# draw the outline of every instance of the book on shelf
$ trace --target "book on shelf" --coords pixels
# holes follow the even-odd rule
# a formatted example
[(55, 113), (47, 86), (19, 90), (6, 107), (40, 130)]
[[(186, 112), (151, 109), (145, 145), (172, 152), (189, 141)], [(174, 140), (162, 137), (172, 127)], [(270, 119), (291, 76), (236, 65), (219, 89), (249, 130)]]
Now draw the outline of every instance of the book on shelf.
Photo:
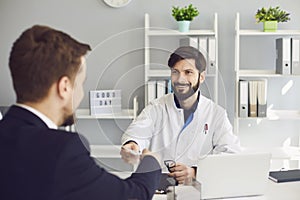
[(299, 75), (300, 73), (300, 39), (298, 38), (291, 38), (291, 49), (292, 53), (291, 62), (291, 74), (295, 75)]
[(240, 80), (239, 83), (239, 117), (248, 117), (248, 81), (246, 80)]
[(167, 88), (167, 84), (166, 80), (158, 80), (156, 84), (157, 88), (156, 98), (159, 98), (166, 94)]
[(291, 39), (289, 38), (279, 38), (277, 39), (276, 40), (276, 73), (278, 74), (282, 74), (286, 75), (291, 74)]
[(198, 37), (186, 37), (188, 38), (183, 38), (179, 40), (179, 45), (182, 46), (191, 46), (197, 49), (198, 49)]
[(207, 63), (208, 61), (207, 68), (207, 74), (215, 74), (216, 72), (216, 41), (215, 37), (209, 37), (208, 40), (208, 56)]
[(216, 38), (214, 37), (198, 36), (200, 37), (192, 37), (184, 38), (180, 39), (179, 44), (181, 46), (191, 46), (199, 50), (203, 55), (207, 63), (207, 68), (206, 70), (207, 74), (215, 74), (216, 72)]
[[(199, 36), (198, 39), (198, 49), (203, 55), (207, 63), (208, 61), (208, 38), (204, 36)], [(208, 63), (207, 64), (208, 66)]]
[(148, 102), (149, 102), (157, 98), (159, 98), (165, 95), (165, 94), (172, 93), (172, 87), (171, 80), (169, 79), (165, 79), (161, 80), (162, 79), (158, 80), (149, 80), (147, 84), (148, 88)]
[(258, 117), (266, 117), (267, 115), (267, 79), (262, 79), (264, 80), (258, 80), (257, 83), (257, 104), (258, 108), (257, 109), (257, 113)]
[(167, 82), (167, 92), (168, 94), (173, 92), (172, 83), (171, 79), (168, 79)]
[(238, 109), (238, 113), (239, 117), (243, 118), (250, 117), (266, 117), (267, 115), (267, 79), (262, 79), (260, 80), (239, 80), (239, 84)]
[(250, 81), (249, 82), (249, 116), (252, 117), (257, 117), (257, 81), (253, 80), (252, 80)]
[(152, 101), (152, 100), (156, 99), (156, 81), (154, 80), (149, 80), (147, 84), (148, 90), (148, 102)]

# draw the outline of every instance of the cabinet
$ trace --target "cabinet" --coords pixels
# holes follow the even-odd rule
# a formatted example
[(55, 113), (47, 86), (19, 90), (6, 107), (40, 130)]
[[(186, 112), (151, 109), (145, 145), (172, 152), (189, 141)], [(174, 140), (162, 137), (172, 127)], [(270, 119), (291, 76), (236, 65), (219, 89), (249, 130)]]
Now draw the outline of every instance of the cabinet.
[[(201, 93), (218, 103), (218, 19), (217, 13), (214, 14), (213, 29), (197, 30), (191, 30), (183, 33), (176, 30), (169, 29), (165, 28), (157, 27), (150, 26), (150, 19), (149, 14), (145, 13), (145, 47), (144, 51), (145, 79), (145, 86), (148, 86), (148, 81), (153, 80), (159, 80), (163, 79), (168, 80), (170, 77), (170, 70), (167, 64), (168, 57), (179, 45), (179, 38), (196, 37), (211, 37), (215, 39), (215, 52), (214, 56), (215, 60), (215, 73), (207, 74), (205, 82), (201, 86)], [(150, 42), (155, 38), (162, 38), (166, 40), (170, 38), (174, 36), (176, 45), (173, 44), (174, 49), (168, 49), (168, 47), (165, 47), (154, 45)], [(152, 54), (150, 53), (165, 54), (163, 61), (156, 62), (152, 60)], [(149, 101), (148, 94), (148, 87), (145, 87), (145, 105), (147, 105)], [(164, 44), (168, 43), (167, 41), (163, 41)]]
[[(294, 37), (296, 38), (300, 36), (300, 30), (277, 30), (277, 32), (264, 32), (261, 30), (240, 29), (240, 16), (237, 12), (235, 24), (235, 105), (234, 128), (234, 133), (240, 137), (243, 147), (246, 143), (247, 147), (266, 150), (269, 149), (272, 153), (274, 159), (283, 159), (287, 161), (294, 160), (299, 160), (299, 150), (300, 138), (299, 125), (300, 115), (299, 94), (298, 90), (300, 82), (300, 75), (288, 75), (276, 74), (276, 38), (289, 38)], [(239, 117), (239, 80), (256, 80), (258, 79), (266, 79), (268, 84), (267, 89), (267, 117)], [(266, 56), (262, 55), (265, 53), (269, 55)]]

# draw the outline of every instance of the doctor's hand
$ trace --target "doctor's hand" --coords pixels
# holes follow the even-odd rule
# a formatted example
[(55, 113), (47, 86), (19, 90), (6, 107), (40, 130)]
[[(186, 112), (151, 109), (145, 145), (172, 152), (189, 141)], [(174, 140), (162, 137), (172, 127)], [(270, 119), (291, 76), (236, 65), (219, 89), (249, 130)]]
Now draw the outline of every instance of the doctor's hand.
[(127, 163), (132, 164), (136, 164), (138, 163), (140, 159), (140, 155), (139, 146), (134, 142), (129, 142), (121, 147), (121, 149), (120, 154), (123, 160)]
[(194, 168), (192, 168), (180, 163), (176, 163), (176, 165), (175, 166), (170, 168), (170, 171), (169, 176), (171, 176), (175, 178), (178, 182), (180, 184), (184, 184), (188, 182), (186, 181), (193, 180), (191, 179), (195, 178), (195, 172)]

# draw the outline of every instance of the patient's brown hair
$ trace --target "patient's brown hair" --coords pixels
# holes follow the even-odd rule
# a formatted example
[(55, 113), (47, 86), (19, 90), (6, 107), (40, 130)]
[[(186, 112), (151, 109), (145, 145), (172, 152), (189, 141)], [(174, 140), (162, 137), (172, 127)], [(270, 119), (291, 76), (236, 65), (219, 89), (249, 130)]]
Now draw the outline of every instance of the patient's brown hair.
[(14, 43), (10, 54), (9, 65), (12, 77), (14, 89), (16, 93), (18, 103), (33, 102), (37, 102), (46, 97), (52, 84), (59, 80), (64, 76), (69, 77), (73, 83), (74, 81), (78, 70), (81, 64), (81, 57), (85, 55), (91, 49), (89, 45), (81, 43), (77, 41), (67, 34), (46, 26), (36, 25), (24, 31), (21, 35)]

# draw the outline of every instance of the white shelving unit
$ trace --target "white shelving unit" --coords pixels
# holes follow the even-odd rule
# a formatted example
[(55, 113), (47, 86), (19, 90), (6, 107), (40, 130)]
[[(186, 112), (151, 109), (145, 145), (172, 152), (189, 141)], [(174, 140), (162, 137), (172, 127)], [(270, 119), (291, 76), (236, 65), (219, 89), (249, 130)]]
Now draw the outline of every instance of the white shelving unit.
[[(173, 37), (188, 36), (186, 37), (193, 36), (200, 36), (215, 37), (216, 43), (216, 74), (207, 74), (206, 77), (209, 78), (214, 78), (214, 100), (217, 104), (218, 102), (218, 60), (218, 17), (216, 12), (214, 15), (213, 30), (191, 30), (188, 32), (180, 32), (177, 30), (168, 29), (160, 28), (155, 28), (150, 26), (150, 19), (149, 14), (145, 13), (145, 18), (145, 55), (144, 62), (145, 66), (145, 85), (147, 86), (148, 81), (152, 79), (166, 78), (170, 78), (170, 69), (163, 70), (151, 69), (151, 65), (150, 50), (151, 50), (150, 39), (153, 37)], [(145, 105), (149, 104), (148, 103), (148, 90), (145, 86)], [(179, 39), (178, 41), (178, 47), (179, 45)]]
[(236, 90), (235, 94), (236, 98), (235, 99), (235, 124), (234, 129), (237, 134), (239, 130), (239, 120), (268, 120), (291, 119), (300, 119), (300, 110), (269, 110), (266, 118), (239, 118), (238, 113), (239, 106), (238, 105), (238, 97), (239, 99), (238, 88), (239, 80), (242, 78), (269, 78), (292, 77), (300, 77), (299, 75), (283, 75), (275, 73), (275, 65), (273, 70), (268, 70), (262, 69), (252, 70), (244, 69), (243, 66), (240, 66), (240, 39), (243, 37), (254, 37), (261, 36), (259, 37), (280, 36), (300, 36), (300, 30), (278, 30), (275, 32), (264, 32), (260, 30), (256, 30), (240, 29), (240, 17), (238, 12), (236, 16), (235, 29), (236, 34), (235, 37), (235, 72), (236, 76), (235, 80)]
[(135, 117), (133, 109), (124, 109), (120, 112), (122, 113), (103, 114), (99, 115), (90, 115), (90, 110), (88, 109), (78, 109), (75, 114), (76, 118), (79, 119), (134, 119)]
[(239, 80), (245, 78), (279, 78), (292, 77), (290, 78), (296, 77), (300, 77), (299, 75), (283, 75), (275, 73), (275, 65), (273, 70), (268, 70), (264, 69), (260, 70), (253, 70), (245, 69), (245, 66), (240, 66), (240, 42), (241, 38), (244, 38), (249, 36), (254, 37), (264, 37), (267, 39), (271, 36), (276, 36), (280, 37), (287, 36), (300, 36), (300, 30), (278, 30), (275, 32), (264, 32), (260, 30), (252, 30), (240, 29), (240, 17), (238, 12), (236, 16), (235, 29), (236, 34), (235, 37), (235, 87), (236, 85), (235, 92), (236, 96), (235, 101), (235, 113), (234, 128), (234, 132), (237, 134), (239, 130), (239, 124), (240, 120), (292, 120), (300, 120), (300, 110), (267, 110), (267, 118), (250, 118), (252, 117), (244, 118), (240, 118), (238, 114), (239, 112), (238, 98), (239, 98), (238, 90)]
[[(284, 120), (294, 121), (295, 120), (300, 120), (300, 110), (296, 109), (284, 109), (276, 110), (271, 108), (267, 109), (267, 117), (249, 117), (243, 118), (239, 117), (239, 80), (244, 79), (261, 79), (282, 80), (288, 78), (300, 78), (300, 75), (287, 75), (275, 74), (276, 65), (271, 70), (268, 66), (268, 69), (257, 69), (253, 70), (252, 66), (240, 66), (240, 48), (241, 46), (240, 41), (244, 38), (250, 38), (255, 39), (262, 38), (267, 41), (274, 38), (279, 37), (300, 37), (300, 30), (278, 30), (275, 32), (263, 32), (262, 30), (258, 30), (240, 29), (240, 18), (239, 13), (236, 14), (235, 31), (235, 99), (235, 106), (234, 129), (234, 134), (239, 134), (241, 130), (240, 124), (248, 125), (249, 128), (251, 128), (253, 123), (259, 126), (262, 122), (266, 122), (266, 124), (275, 123), (285, 123)], [(297, 140), (298, 146), (290, 146), (282, 144), (282, 146), (269, 148), (265, 146), (260, 150), (266, 151), (270, 151), (272, 154), (272, 161), (281, 163), (277, 167), (283, 164), (281, 167), (285, 167), (289, 168), (290, 164), (293, 160), (298, 162), (298, 167), (300, 167), (300, 146), (300, 135), (298, 141)], [(299, 130), (295, 130), (295, 134), (300, 134)], [(260, 148), (254, 147), (256, 152)], [(266, 133), (268, 133), (268, 129), (265, 129)], [(252, 55), (254, 59), (256, 54)], [(267, 99), (271, 98), (267, 95)], [(276, 59), (275, 55), (273, 59)], [(268, 86), (269, 89), (272, 86)], [(284, 130), (282, 134), (285, 134)]]

